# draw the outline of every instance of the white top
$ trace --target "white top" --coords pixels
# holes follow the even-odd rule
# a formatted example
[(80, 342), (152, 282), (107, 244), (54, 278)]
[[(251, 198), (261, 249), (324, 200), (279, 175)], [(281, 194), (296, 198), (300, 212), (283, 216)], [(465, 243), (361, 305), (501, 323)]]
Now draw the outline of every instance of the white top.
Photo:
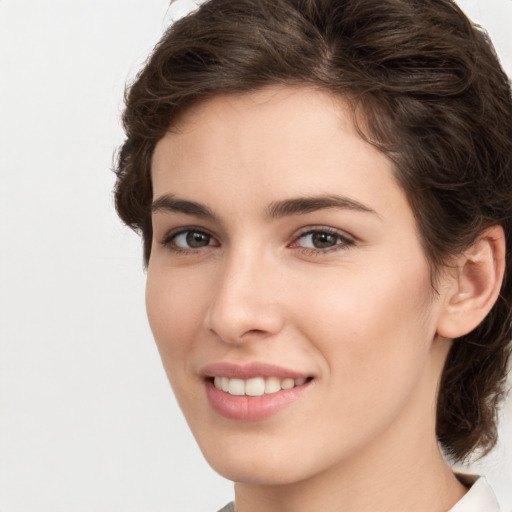
[(474, 477), (467, 475), (457, 475), (462, 482), (465, 483), (469, 481), (469, 483), (473, 482), (470, 489), (460, 501), (453, 507), (448, 512), (500, 512), (500, 508), (494, 493), (484, 477)]
[[(460, 475), (459, 473), (458, 477), (460, 481), (467, 485), (471, 485), (470, 489), (460, 501), (447, 512), (501, 512), (495, 496), (491, 488), (484, 477), (480, 477), (468, 475)], [(235, 512), (234, 504), (230, 503), (218, 512)]]

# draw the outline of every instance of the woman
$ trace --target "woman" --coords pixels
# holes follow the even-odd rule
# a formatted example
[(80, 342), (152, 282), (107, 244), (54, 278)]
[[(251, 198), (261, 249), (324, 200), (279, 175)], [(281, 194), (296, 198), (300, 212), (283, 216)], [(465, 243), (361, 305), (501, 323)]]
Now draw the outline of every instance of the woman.
[(148, 274), (146, 299), (150, 324), (173, 390), (203, 454), (216, 471), (235, 482), (235, 501), (225, 511), (434, 511), (499, 510), (485, 480), (455, 474), (448, 463), (491, 448), (496, 440), (495, 411), (502, 395), (510, 349), (510, 257), (512, 206), (512, 102), (509, 84), (486, 37), (449, 0), (211, 0), (168, 30), (128, 93), (124, 121), (127, 136), (117, 164), (116, 202), (121, 219), (142, 233)]

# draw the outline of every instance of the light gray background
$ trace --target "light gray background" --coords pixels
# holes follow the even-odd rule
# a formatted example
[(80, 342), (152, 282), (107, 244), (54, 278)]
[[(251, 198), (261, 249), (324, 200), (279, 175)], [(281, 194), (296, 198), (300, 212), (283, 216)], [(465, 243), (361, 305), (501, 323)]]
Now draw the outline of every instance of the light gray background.
[[(232, 498), (231, 484), (215, 474), (202, 459), (170, 392), (145, 317), (143, 294), (145, 278), (141, 263), (139, 240), (115, 217), (111, 193), (114, 178), (110, 170), (113, 149), (123, 141), (119, 120), (124, 82), (134, 75), (169, 21), (187, 9), (190, 3), (180, 0), (168, 9), (168, 0), (0, 0), (0, 485), (0, 511), (5, 512), (179, 512), (214, 511)], [(512, 0), (468, 0), (460, 2), (470, 15), (488, 29), (508, 71), (512, 75)], [(507, 511), (512, 508), (512, 400), (508, 400), (501, 428), (501, 445), (476, 468), (487, 473)]]

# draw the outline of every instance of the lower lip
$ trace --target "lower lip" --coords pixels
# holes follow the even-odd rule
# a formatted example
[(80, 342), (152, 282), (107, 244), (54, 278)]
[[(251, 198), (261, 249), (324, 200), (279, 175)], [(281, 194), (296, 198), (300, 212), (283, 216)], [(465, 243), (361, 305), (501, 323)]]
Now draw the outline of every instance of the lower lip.
[(214, 410), (222, 416), (232, 420), (243, 421), (257, 421), (265, 419), (277, 413), (298, 399), (299, 399), (311, 382), (309, 381), (300, 386), (270, 394), (265, 394), (257, 397), (231, 395), (215, 387), (211, 381), (206, 381), (206, 392), (209, 402)]

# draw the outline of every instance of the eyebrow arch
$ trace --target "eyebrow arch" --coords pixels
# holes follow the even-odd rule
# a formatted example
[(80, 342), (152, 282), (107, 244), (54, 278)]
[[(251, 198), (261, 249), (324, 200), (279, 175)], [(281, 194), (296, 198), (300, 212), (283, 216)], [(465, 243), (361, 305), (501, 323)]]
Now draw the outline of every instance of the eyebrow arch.
[(166, 194), (157, 198), (151, 205), (151, 212), (155, 213), (164, 211), (182, 213), (188, 215), (193, 215), (201, 218), (210, 219), (217, 219), (216, 215), (206, 206), (192, 201), (179, 199), (170, 194)]
[(272, 218), (276, 218), (310, 213), (319, 210), (332, 208), (352, 210), (367, 213), (373, 214), (380, 217), (374, 210), (359, 202), (343, 196), (333, 195), (326, 195), (328, 196), (302, 197), (273, 202), (269, 205), (266, 212), (267, 217)]

